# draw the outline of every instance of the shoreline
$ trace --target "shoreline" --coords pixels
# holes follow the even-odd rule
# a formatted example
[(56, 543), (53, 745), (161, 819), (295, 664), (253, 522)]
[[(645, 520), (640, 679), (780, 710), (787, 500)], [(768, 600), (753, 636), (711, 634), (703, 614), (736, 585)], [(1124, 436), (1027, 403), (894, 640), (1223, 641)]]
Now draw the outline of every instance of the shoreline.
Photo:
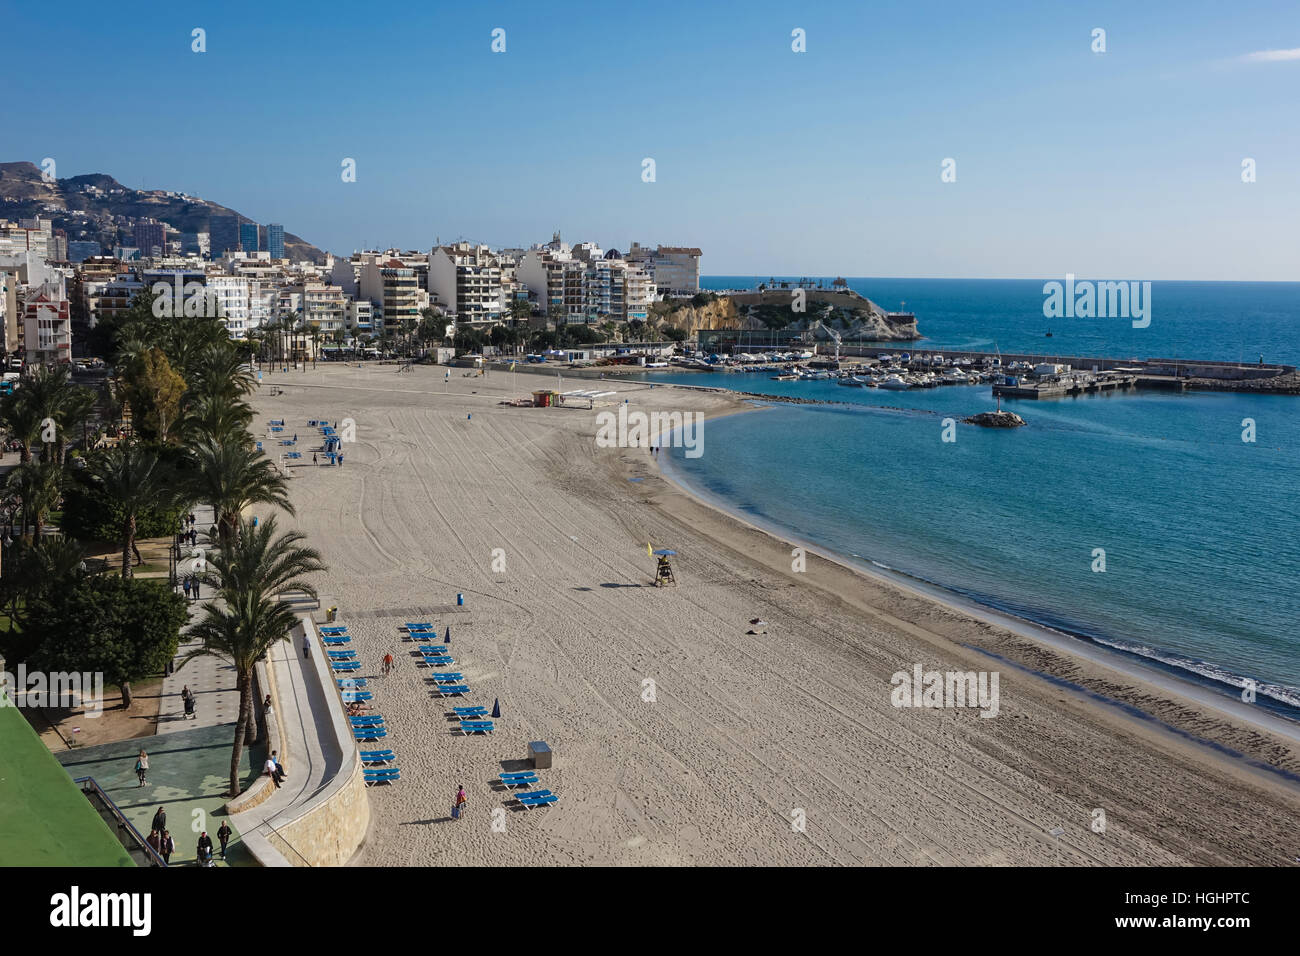
[[(1269, 702), (1258, 708), (1233, 699), (1232, 685), (1208, 675), (1202, 675), (1159, 658), (1151, 658), (1121, 646), (1123, 639), (1116, 636), (1072, 631), (1019, 614), (955, 587), (888, 566), (869, 557), (848, 555), (799, 536), (793, 529), (741, 512), (719, 496), (690, 482), (670, 456), (659, 459), (663, 476), (704, 505), (739, 522), (864, 575), (939, 602), (959, 612), (969, 614), (1127, 674), (1152, 683), (1164, 684), (1168, 689), (1219, 710), (1230, 716), (1288, 736), (1300, 745), (1300, 708), (1276, 697), (1260, 694)], [(764, 403), (753, 407), (755, 411), (781, 402), (780, 398), (737, 392), (750, 401)], [(739, 412), (708, 416), (716, 420)], [(1213, 660), (1200, 662), (1215, 667)], [(1256, 684), (1273, 684), (1261, 679)]]
[[(855, 558), (798, 536), (775, 522), (765, 522), (740, 512), (715, 495), (694, 485), (684, 477), (669, 455), (659, 467), (665, 479), (703, 506), (733, 521), (818, 556), (855, 573), (937, 603), (950, 610), (1008, 630), (1072, 656), (1079, 657), (1130, 678), (1140, 680), (1232, 718), (1282, 736), (1300, 746), (1300, 720), (1234, 700), (1213, 686), (1200, 684), (1173, 671), (1150, 665), (1138, 654), (1100, 644), (1097, 638), (1056, 629), (1037, 621), (1017, 615), (943, 585), (880, 564), (869, 558)], [(1286, 770), (1276, 771), (1294, 782), (1300, 783), (1300, 776)], [(1035, 676), (1057, 680), (1051, 673), (1029, 669)], [(1112, 702), (1120, 706), (1131, 706), (1117, 698)], [(1196, 737), (1208, 746), (1215, 746), (1213, 741)], [(1277, 701), (1278, 709), (1288, 707), (1285, 702)], [(716, 419), (740, 412), (710, 416)]]

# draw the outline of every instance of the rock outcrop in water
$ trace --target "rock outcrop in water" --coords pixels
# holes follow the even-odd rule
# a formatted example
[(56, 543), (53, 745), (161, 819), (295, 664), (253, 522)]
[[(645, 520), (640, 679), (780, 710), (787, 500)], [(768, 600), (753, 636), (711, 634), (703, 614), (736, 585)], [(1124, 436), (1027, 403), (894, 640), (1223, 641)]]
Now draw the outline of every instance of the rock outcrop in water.
[(921, 338), (914, 316), (889, 313), (870, 300), (850, 290), (803, 289), (802, 311), (797, 311), (794, 290), (782, 289), (720, 295), (704, 292), (691, 299), (665, 303), (656, 307), (656, 318), (685, 330), (691, 337), (701, 329), (770, 330), (813, 331), (814, 340), (830, 342), (833, 338), (825, 329), (833, 329), (846, 340), (909, 341)]
[(1012, 412), (1001, 410), (999, 411), (985, 412), (963, 419), (964, 422), (984, 427), (1005, 428), (1011, 428), (1023, 426), (1027, 424), (1023, 418)]

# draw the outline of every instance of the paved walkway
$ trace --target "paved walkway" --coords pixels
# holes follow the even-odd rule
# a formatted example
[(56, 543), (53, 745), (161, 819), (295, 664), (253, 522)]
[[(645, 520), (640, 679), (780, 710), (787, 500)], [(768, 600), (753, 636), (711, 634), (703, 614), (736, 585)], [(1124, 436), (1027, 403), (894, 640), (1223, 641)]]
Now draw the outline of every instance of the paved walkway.
[[(217, 657), (205, 656), (193, 659), (181, 669), (180, 664), (186, 655), (201, 646), (201, 642), (187, 639), (183, 632), (174, 665), (179, 669), (163, 679), (158, 724), (159, 734), (234, 723), (239, 715), (239, 697), (234, 666)], [(199, 532), (200, 547), (214, 521), (211, 506), (194, 509), (196, 520), (195, 527)], [(196, 717), (190, 721), (185, 718), (181, 692), (187, 685), (196, 696)], [(193, 561), (187, 549), (178, 569), (178, 577), (182, 577)], [(191, 624), (197, 620), (202, 602), (190, 600), (189, 611)], [(178, 585), (176, 591), (183, 594), (183, 588)]]
[[(287, 776), (283, 786), (261, 805), (231, 816), (232, 825), (266, 865), (307, 865), (303, 858), (292, 853), (284, 855), (267, 840), (281, 826), (296, 818), (300, 805), (311, 799), (329, 784), (344, 765), (331, 722), (342, 717), (338, 695), (332, 692), (332, 681), (310, 612), (316, 602), (295, 602), (300, 610), (300, 623), (288, 641), (278, 643), (268, 655), (274, 674), (279, 704), (277, 716), (285, 737), (287, 755), (284, 760)], [(312, 646), (311, 659), (302, 658), (303, 628), (308, 630)]]

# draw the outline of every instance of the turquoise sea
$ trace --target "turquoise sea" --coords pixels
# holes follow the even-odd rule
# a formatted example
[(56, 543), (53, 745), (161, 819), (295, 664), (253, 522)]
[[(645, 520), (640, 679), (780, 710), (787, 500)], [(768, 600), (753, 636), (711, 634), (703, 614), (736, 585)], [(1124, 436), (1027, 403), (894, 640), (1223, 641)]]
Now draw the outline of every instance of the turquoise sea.
[[(994, 607), (1119, 650), (1236, 696), (1246, 678), (1258, 681), (1261, 705), (1300, 718), (1300, 506), (1295, 502), (1300, 465), (1300, 397), (1212, 393), (1132, 393), (1007, 404), (1030, 424), (1010, 432), (957, 424), (955, 443), (942, 442), (943, 421), (995, 407), (987, 384), (899, 392), (849, 388), (830, 382), (776, 382), (766, 375), (668, 372), (646, 378), (835, 401), (837, 405), (784, 405), (706, 423), (703, 456), (689, 460), (673, 448), (672, 468), (680, 480), (733, 509), (824, 548), (941, 586)], [(1155, 283), (1153, 323), (1148, 330), (1084, 327), (1117, 320), (1073, 320), (1084, 328), (1053, 328), (1057, 349), (1080, 354), (1238, 359), (1264, 350), (1267, 361), (1300, 361), (1300, 284)], [(850, 284), (884, 305), (914, 309), (926, 341), (911, 347), (973, 347), (995, 338), (1004, 350), (1042, 349), (1041, 282), (861, 279)], [(713, 277), (710, 287), (753, 286), (756, 278)], [(1242, 441), (1244, 419), (1254, 420), (1257, 441)], [(1105, 551), (1105, 572), (1093, 571), (1097, 548)], [(1028, 290), (1036, 293), (1036, 305), (1022, 304)]]

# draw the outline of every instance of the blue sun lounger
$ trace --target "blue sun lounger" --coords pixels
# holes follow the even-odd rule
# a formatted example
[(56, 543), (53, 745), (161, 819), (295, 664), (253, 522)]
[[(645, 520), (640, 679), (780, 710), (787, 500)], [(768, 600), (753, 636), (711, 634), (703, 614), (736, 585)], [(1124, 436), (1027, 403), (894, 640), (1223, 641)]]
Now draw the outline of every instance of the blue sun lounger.
[(322, 642), (328, 646), (339, 646), (351, 643), (351, 636), (343, 635), (335, 635), (331, 636), (322, 636)]
[(431, 690), (439, 696), (462, 696), (470, 691), (468, 685), (455, 685), (435, 684)]
[(373, 693), (366, 691), (346, 691), (342, 693), (342, 698), (345, 703), (357, 703), (369, 701), (373, 699)]
[(332, 661), (331, 663), (333, 672), (337, 673), (354, 672), (361, 668), (361, 663), (354, 661)]
[(527, 771), (516, 773), (501, 773), (500, 778), (501, 782), (508, 788), (519, 787), (528, 787), (538, 783), (538, 779), (535, 771)]
[(423, 654), (436, 656), (441, 655), (446, 655), (448, 652), (446, 645), (421, 645), (417, 647), (417, 651)]
[(371, 786), (382, 783), (392, 783), (400, 780), (400, 768), (381, 768), (373, 771), (369, 770), (365, 770), (363, 774), (364, 781), (367, 786)]
[(383, 726), (377, 727), (361, 727), (353, 728), (355, 741), (368, 741), (386, 738), (387, 732)]
[(346, 633), (347, 629), (348, 629), (346, 625), (331, 625), (329, 626), (322, 626), (318, 628), (322, 634), (335, 635)]
[(341, 690), (361, 689), (367, 686), (367, 680), (364, 678), (342, 678), (337, 680), (338, 685)]
[(432, 676), (436, 683), (458, 683), (464, 680), (463, 674), (458, 672), (435, 672)]
[(395, 753), (391, 750), (374, 750), (372, 751), (360, 751), (360, 757), (363, 762), (372, 763), (386, 763), (395, 759)]
[(467, 706), (453, 707), (452, 710), (459, 718), (466, 719), (470, 719), (487, 716), (487, 707), (480, 705), (475, 706)]
[(494, 729), (494, 723), (490, 720), (461, 720), (460, 725), (462, 732), (467, 736), (472, 734), (481, 733), (493, 733)]
[(327, 654), (331, 660), (344, 661), (355, 659), (355, 651), (349, 650), (328, 650)]
[(457, 662), (449, 656), (441, 655), (443, 656), (426, 655), (424, 658), (425, 665), (430, 667), (441, 666), (449, 666), (453, 665)]
[(384, 716), (376, 714), (369, 715), (353, 715), (348, 718), (349, 722), (354, 726), (358, 726), (380, 724), (384, 724)]
[(432, 628), (431, 622), (405, 622), (404, 626), (409, 631), (426, 631)]
[(547, 790), (526, 791), (515, 794), (515, 799), (528, 810), (538, 806), (546, 806), (558, 801), (558, 796)]

